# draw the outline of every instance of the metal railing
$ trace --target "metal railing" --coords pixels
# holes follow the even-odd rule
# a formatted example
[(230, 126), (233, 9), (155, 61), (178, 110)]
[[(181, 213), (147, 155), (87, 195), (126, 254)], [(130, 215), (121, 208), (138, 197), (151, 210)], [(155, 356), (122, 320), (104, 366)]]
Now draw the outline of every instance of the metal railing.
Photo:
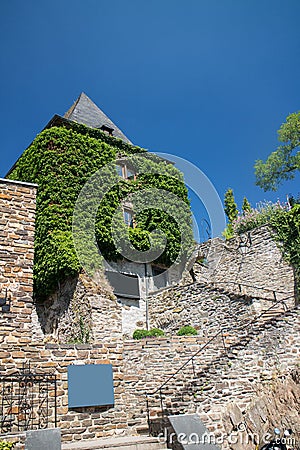
[[(267, 292), (271, 292), (273, 295), (273, 299), (260, 297), (259, 298), (266, 301), (277, 300), (277, 294), (287, 295), (292, 294), (289, 298), (294, 298), (294, 291), (283, 291), (275, 290), (270, 288), (266, 288), (261, 286), (254, 286), (250, 284), (240, 282), (228, 281), (211, 281), (213, 282), (207, 284), (214, 286), (212, 287), (216, 287), (218, 285), (233, 285), (238, 286), (239, 293), (240, 293), (244, 295), (249, 295), (247, 294), (243, 294), (242, 289), (242, 287), (247, 287), (252, 289), (255, 290)], [(227, 291), (230, 292), (228, 293), (235, 294), (234, 292)]]

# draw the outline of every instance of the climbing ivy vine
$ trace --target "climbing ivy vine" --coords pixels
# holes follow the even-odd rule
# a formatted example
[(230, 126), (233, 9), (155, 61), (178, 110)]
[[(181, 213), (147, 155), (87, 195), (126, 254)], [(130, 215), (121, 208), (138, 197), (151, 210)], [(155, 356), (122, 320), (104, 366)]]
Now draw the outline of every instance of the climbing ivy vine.
[[(55, 126), (41, 132), (21, 156), (10, 174), (8, 178), (38, 184), (36, 216), (34, 275), (34, 290), (36, 298), (43, 299), (53, 291), (59, 282), (80, 272), (81, 266), (75, 251), (72, 234), (72, 220), (75, 202), (82, 188), (87, 181), (98, 169), (119, 158), (141, 153), (149, 155), (145, 150), (109, 136), (98, 130), (74, 123), (66, 123), (65, 126)], [(111, 237), (111, 223), (116, 209), (122, 200), (132, 193), (150, 186), (171, 192), (189, 206), (187, 193), (182, 174), (171, 165), (154, 156), (145, 160), (145, 169), (143, 174), (133, 181), (122, 180), (106, 195), (98, 209), (95, 231), (97, 243), (103, 256), (111, 261), (122, 258)], [(120, 233), (129, 233), (130, 239), (135, 248), (142, 251), (150, 249), (149, 232), (158, 228), (163, 231), (167, 239), (166, 249), (157, 261), (166, 265), (172, 264), (181, 252), (188, 254), (188, 246), (182, 248), (180, 229), (171, 214), (161, 211), (158, 203), (158, 209), (144, 210), (135, 217), (136, 227), (128, 229), (121, 218), (118, 225)], [(192, 243), (191, 215), (183, 210), (181, 224), (182, 230)], [(147, 173), (147, 167), (157, 167), (156, 173)], [(174, 204), (170, 208), (178, 209), (178, 205)]]

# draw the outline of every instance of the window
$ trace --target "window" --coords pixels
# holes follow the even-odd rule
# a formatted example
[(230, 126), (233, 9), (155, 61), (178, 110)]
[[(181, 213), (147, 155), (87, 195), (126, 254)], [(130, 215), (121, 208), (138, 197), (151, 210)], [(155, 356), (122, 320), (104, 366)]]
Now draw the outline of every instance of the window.
[(132, 170), (127, 167), (126, 168), (126, 178), (129, 179), (135, 179), (135, 174), (133, 170)]
[(132, 227), (133, 229), (134, 225), (133, 216), (133, 212), (128, 209), (124, 209), (123, 214), (124, 219), (125, 223), (128, 227)]
[(124, 179), (129, 180), (135, 180), (136, 176), (136, 175), (133, 169), (129, 168), (126, 164), (117, 164), (116, 166), (118, 175)]
[(110, 135), (114, 135), (113, 134), (114, 129), (110, 127), (107, 126), (107, 125), (103, 125), (100, 127), (100, 131), (101, 130)]
[(117, 171), (119, 176), (123, 178), (124, 178), (124, 166), (118, 165), (117, 166)]

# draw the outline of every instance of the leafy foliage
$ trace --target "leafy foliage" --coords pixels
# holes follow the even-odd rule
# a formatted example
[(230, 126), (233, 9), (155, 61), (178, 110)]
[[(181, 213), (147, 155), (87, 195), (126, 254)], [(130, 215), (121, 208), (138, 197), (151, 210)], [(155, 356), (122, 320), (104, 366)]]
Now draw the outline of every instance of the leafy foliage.
[(194, 327), (187, 325), (188, 326), (183, 326), (177, 333), (178, 336), (182, 336), (197, 335), (198, 333), (196, 329)]
[(246, 213), (251, 211), (251, 205), (246, 197), (244, 197), (242, 207), (243, 214), (247, 214)]
[(240, 234), (246, 232), (263, 225), (269, 224), (274, 217), (278, 217), (285, 214), (289, 210), (289, 206), (287, 204), (283, 204), (279, 202), (274, 203), (270, 202), (260, 202), (256, 208), (251, 208), (251, 210), (245, 213), (239, 214), (237, 218), (233, 223), (233, 230), (235, 234)]
[(226, 191), (225, 196), (224, 203), (225, 207), (224, 210), (226, 215), (228, 219), (228, 223), (226, 228), (223, 233), (223, 235), (226, 239), (230, 239), (233, 235), (233, 229), (232, 224), (234, 220), (238, 217), (238, 212), (237, 205), (235, 202), (233, 190), (230, 188)]
[(233, 190), (230, 188), (226, 191), (225, 196), (225, 201), (224, 199), (225, 208), (224, 208), (226, 216), (227, 216), (230, 223), (231, 223), (237, 218), (238, 214), (237, 204), (235, 202)]
[(158, 328), (153, 328), (149, 331), (150, 335), (150, 336), (157, 337), (161, 337), (165, 335), (164, 331)]
[(158, 328), (153, 328), (149, 330), (142, 329), (138, 329), (134, 331), (133, 335), (133, 339), (139, 340), (148, 337), (161, 337), (165, 335), (164, 331)]
[[(118, 179), (117, 185), (105, 196), (98, 209), (95, 230), (96, 240), (102, 254), (107, 260), (116, 260), (122, 258), (112, 239), (111, 226), (113, 219), (121, 236), (128, 236), (136, 250), (146, 250), (150, 248), (149, 232), (159, 228), (167, 237), (166, 248), (158, 261), (168, 265), (172, 264), (180, 253), (188, 252), (188, 248), (181, 245), (181, 236), (178, 225), (172, 217), (172, 211), (179, 210), (176, 204), (169, 205), (170, 214), (159, 210), (159, 201), (157, 210), (147, 209), (135, 216), (136, 226), (133, 230), (125, 225), (121, 212), (116, 219), (115, 212), (123, 199), (142, 189), (153, 187), (174, 193), (188, 207), (182, 214), (181, 227), (192, 243), (192, 229), (187, 192), (181, 173), (171, 165), (139, 148), (107, 135), (99, 130), (70, 122), (63, 126), (46, 129), (39, 134), (31, 145), (18, 160), (9, 178), (38, 184), (36, 216), (34, 275), (34, 289), (36, 297), (43, 299), (54, 290), (58, 283), (68, 277), (74, 277), (80, 272), (81, 266), (76, 254), (72, 234), (72, 222), (74, 206), (80, 192), (84, 185), (97, 170), (120, 157), (126, 157), (139, 153), (150, 156), (145, 158), (142, 174), (135, 181)], [(147, 173), (148, 168), (152, 168), (152, 172)], [(115, 177), (117, 172), (115, 167)]]
[(11, 442), (5, 441), (0, 441), (0, 450), (9, 450), (13, 449), (13, 448), (15, 445), (16, 444)]
[(256, 184), (265, 190), (265, 191), (270, 190), (276, 191), (278, 187), (283, 181), (293, 179), (296, 172), (300, 170), (300, 153), (299, 149), (300, 141), (300, 111), (289, 115), (278, 131), (278, 139), (283, 145), (278, 146), (276, 150), (270, 154), (266, 161), (258, 160), (255, 164)]
[(270, 220), (270, 225), (274, 227), (276, 231), (276, 239), (282, 247), (283, 252), (286, 259), (294, 268), (296, 295), (296, 300), (300, 302), (300, 204), (295, 204), (292, 208), (284, 214), (275, 214)]

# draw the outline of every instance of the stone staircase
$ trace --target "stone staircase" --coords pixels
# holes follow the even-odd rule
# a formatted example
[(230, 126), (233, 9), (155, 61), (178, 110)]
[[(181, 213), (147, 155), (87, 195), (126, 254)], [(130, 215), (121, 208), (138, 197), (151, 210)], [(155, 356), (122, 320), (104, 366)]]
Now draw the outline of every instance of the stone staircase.
[[(290, 310), (286, 310), (280, 302), (277, 309), (276, 304), (274, 310), (270, 307), (264, 311), (248, 325), (243, 324), (225, 334), (225, 350), (201, 365), (201, 352), (197, 354), (192, 362), (193, 368), (189, 382), (180, 377), (180, 372), (159, 390), (153, 398), (154, 403), (149, 402), (150, 408), (152, 407), (152, 423), (159, 422), (160, 418), (175, 414), (192, 414), (197, 412), (205, 424), (209, 426), (211, 431), (217, 431), (213, 428), (221, 419), (222, 412), (226, 403), (224, 399), (228, 394), (228, 400), (240, 402), (245, 410), (251, 402), (253, 397), (253, 382), (259, 381), (257, 368), (254, 363), (248, 364), (247, 358), (255, 360), (255, 345), (264, 339), (268, 342), (268, 346), (272, 345), (272, 339), (281, 339), (286, 326), (299, 323), (300, 315), (300, 307)], [(238, 366), (239, 380), (235, 380), (235, 373), (234, 364)], [(296, 345), (295, 358), (300, 356), (298, 347)], [(243, 370), (241, 362), (245, 357), (245, 370)], [(214, 404), (213, 413), (210, 405)], [(259, 357), (259, 351), (256, 356)], [(156, 424), (154, 428), (158, 429)]]
[(198, 329), (200, 335), (213, 336), (218, 328), (228, 329), (231, 333), (258, 316), (261, 323), (268, 322), (271, 318), (281, 315), (285, 310), (293, 308), (295, 303), (293, 292), (277, 293), (268, 290), (264, 291), (260, 290), (260, 296), (254, 297), (239, 291), (246, 290), (246, 285), (242, 285), (226, 286), (210, 283), (194, 283), (181, 286), (173, 286), (158, 293), (152, 294), (149, 299), (149, 311), (151, 326), (162, 328), (167, 335), (174, 335), (180, 327), (189, 324)]
[(137, 436), (121, 436), (123, 437), (104, 438), (93, 440), (87, 440), (62, 444), (62, 450), (164, 450), (167, 448), (166, 444), (155, 437)]

